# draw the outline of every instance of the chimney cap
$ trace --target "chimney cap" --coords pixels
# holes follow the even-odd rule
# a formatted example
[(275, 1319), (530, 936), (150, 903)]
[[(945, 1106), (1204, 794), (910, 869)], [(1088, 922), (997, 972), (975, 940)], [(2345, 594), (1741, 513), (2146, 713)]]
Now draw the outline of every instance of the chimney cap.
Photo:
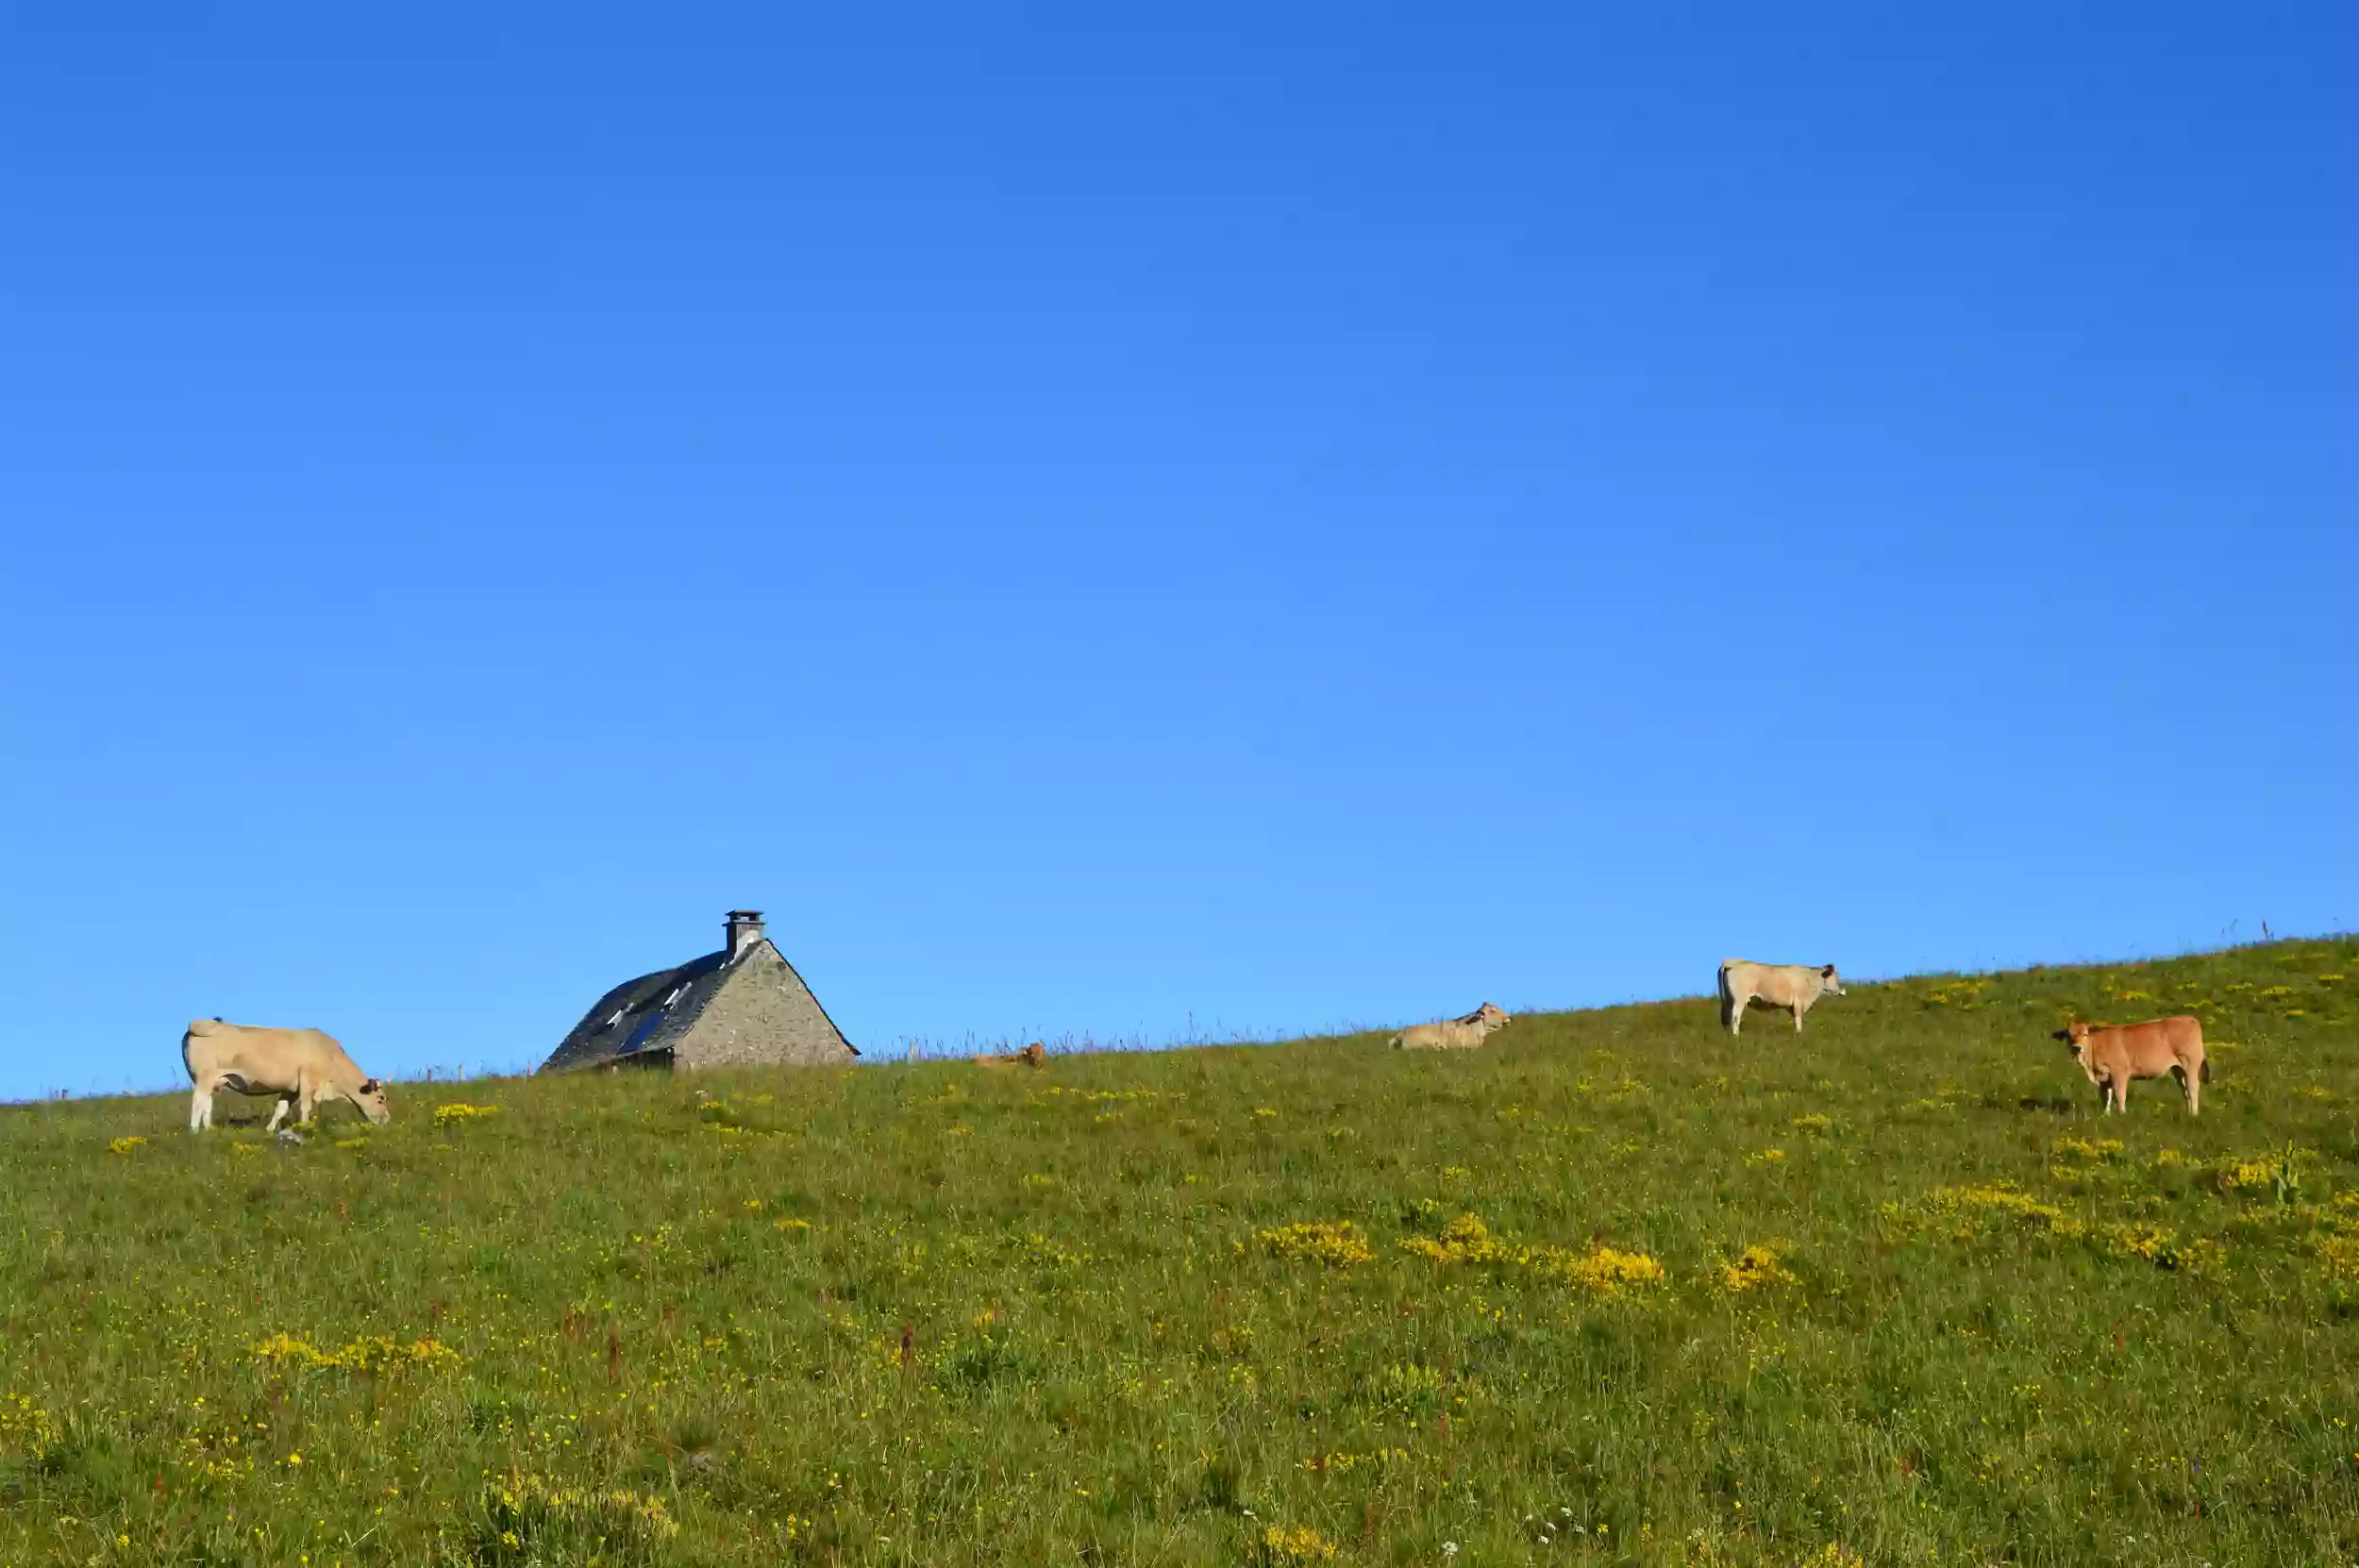
[(767, 940), (760, 910), (733, 909), (728, 912), (725, 927), (725, 951), (729, 961), (733, 961)]

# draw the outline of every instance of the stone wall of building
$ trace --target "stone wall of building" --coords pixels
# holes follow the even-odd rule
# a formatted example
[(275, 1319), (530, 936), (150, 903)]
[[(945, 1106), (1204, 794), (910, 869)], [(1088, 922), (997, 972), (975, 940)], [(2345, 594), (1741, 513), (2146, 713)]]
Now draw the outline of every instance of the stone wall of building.
[(855, 1056), (792, 968), (771, 943), (764, 940), (735, 965), (728, 980), (674, 1046), (675, 1065), (684, 1069), (757, 1064), (836, 1065), (850, 1063)]

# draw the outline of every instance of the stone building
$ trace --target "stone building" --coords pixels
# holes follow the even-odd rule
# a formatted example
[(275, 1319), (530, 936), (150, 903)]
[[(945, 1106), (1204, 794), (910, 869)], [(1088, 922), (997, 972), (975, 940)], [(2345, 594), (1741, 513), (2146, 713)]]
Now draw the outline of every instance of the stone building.
[(766, 1064), (827, 1065), (847, 1063), (859, 1057), (797, 973), (765, 936), (761, 911), (729, 910), (724, 948), (682, 965), (632, 979), (606, 993), (541, 1066), (542, 1073), (596, 1066), (644, 1065), (682, 1068)]

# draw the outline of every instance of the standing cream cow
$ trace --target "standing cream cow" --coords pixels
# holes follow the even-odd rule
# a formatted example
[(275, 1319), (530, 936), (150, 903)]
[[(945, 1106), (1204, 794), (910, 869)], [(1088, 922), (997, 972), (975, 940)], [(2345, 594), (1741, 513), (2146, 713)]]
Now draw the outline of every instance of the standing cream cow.
[(316, 1103), (343, 1099), (355, 1105), (371, 1123), (381, 1124), (391, 1119), (386, 1092), (382, 1082), (364, 1074), (333, 1038), (317, 1029), (282, 1029), (227, 1025), (217, 1018), (190, 1023), (182, 1043), (184, 1062), (192, 1084), (190, 1130), (195, 1132), (211, 1126), (213, 1093), (224, 1089), (248, 1095), (276, 1095), (280, 1100), (267, 1126), (275, 1133), (293, 1109), (299, 1124), (310, 1122)]
[(1803, 1015), (1822, 994), (1844, 995), (1835, 966), (1773, 965), (1729, 959), (1719, 967), (1718, 981), (1722, 1023), (1733, 1036), (1741, 1032), (1741, 1020), (1748, 1004), (1755, 999), (1769, 1007), (1789, 1009), (1798, 1033), (1801, 1028)]
[(1389, 1043), (1395, 1049), (1468, 1049), (1480, 1047), (1489, 1034), (1512, 1022), (1511, 1016), (1486, 1000), (1477, 1010), (1457, 1020), (1414, 1026), (1392, 1037)]

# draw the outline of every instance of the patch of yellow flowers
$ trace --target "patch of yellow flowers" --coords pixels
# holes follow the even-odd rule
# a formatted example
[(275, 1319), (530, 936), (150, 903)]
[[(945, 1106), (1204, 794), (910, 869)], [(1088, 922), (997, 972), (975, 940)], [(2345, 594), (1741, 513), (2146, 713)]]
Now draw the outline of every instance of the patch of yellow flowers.
[(433, 1113), (433, 1125), (438, 1128), (444, 1128), (472, 1120), (491, 1117), (498, 1114), (498, 1107), (477, 1106), (461, 1102), (454, 1102), (437, 1107)]
[(1617, 1293), (1623, 1285), (1650, 1285), (1662, 1283), (1666, 1276), (1664, 1267), (1648, 1255), (1598, 1246), (1586, 1255), (1576, 1255), (1564, 1249), (1542, 1248), (1543, 1257), (1531, 1266), (1544, 1276), (1609, 1295)]
[(1411, 1461), (1409, 1450), (1396, 1447), (1376, 1449), (1364, 1453), (1344, 1452), (1317, 1455), (1300, 1461), (1300, 1468), (1313, 1474), (1340, 1474), (1364, 1464), (1402, 1464)]
[(1333, 1267), (1371, 1262), (1375, 1255), (1363, 1230), (1350, 1221), (1334, 1222), (1310, 1222), (1263, 1229), (1254, 1238), (1256, 1244), (1272, 1256), (1283, 1259), (1311, 1258)]
[(2350, 1284), (2359, 1284), (2359, 1232), (2316, 1232), (2310, 1240), (2318, 1254), (2322, 1269), (2332, 1279)]
[(2268, 1154), (2247, 1159), (2230, 1157), (2217, 1163), (2214, 1168), (2217, 1184), (2222, 1191), (2237, 1191), (2299, 1189), (2299, 1181), (2295, 1170), (2298, 1158), (2312, 1151), (2289, 1149), (2284, 1152)]
[(20, 1448), (37, 1460), (42, 1459), (63, 1435), (54, 1417), (26, 1394), (13, 1393), (0, 1399), (0, 1446)]
[[(2008, 1216), (2057, 1235), (2071, 1238), (2086, 1234), (2087, 1224), (2015, 1188), (1997, 1186), (1942, 1187), (1932, 1190), (1924, 1200), (1926, 1206), (1939, 1212), (1970, 1216), (1992, 1214)], [(1970, 1222), (1957, 1233), (1964, 1239), (1976, 1231)]]
[(2313, 1231), (2309, 1241), (2319, 1256), (2321, 1267), (2329, 1277), (2342, 1283), (2359, 1285), (2359, 1193), (2347, 1193), (2337, 1195), (2331, 1210), (2320, 1211), (2328, 1228)]
[(1480, 1216), (1465, 1212), (1445, 1226), (1438, 1238), (1408, 1237), (1399, 1243), (1402, 1250), (1443, 1266), (1463, 1263), (1492, 1264), (1526, 1268), (1543, 1276), (1610, 1296), (1626, 1285), (1661, 1283), (1666, 1276), (1662, 1264), (1648, 1255), (1597, 1245), (1585, 1254), (1561, 1247), (1518, 1245), (1495, 1239)]
[(433, 1366), (456, 1364), (460, 1359), (456, 1351), (428, 1336), (403, 1343), (390, 1336), (362, 1336), (335, 1350), (324, 1350), (300, 1338), (282, 1332), (257, 1343), (251, 1347), (252, 1358), (289, 1365), (329, 1368), (371, 1374), (399, 1366)]
[(1734, 1261), (1721, 1265), (1722, 1284), (1731, 1293), (1743, 1293), (1758, 1289), (1795, 1282), (1797, 1276), (1782, 1264), (1780, 1252), (1766, 1244), (1748, 1245)]
[(1262, 1543), (1266, 1560), (1275, 1564), (1293, 1564), (1331, 1561), (1337, 1557), (1338, 1547), (1316, 1531), (1306, 1526), (1290, 1529), (1271, 1525), (1264, 1531)]
[(522, 1544), (522, 1536), (546, 1521), (598, 1527), (663, 1540), (678, 1535), (679, 1526), (660, 1496), (640, 1494), (622, 1488), (601, 1490), (556, 1487), (539, 1476), (527, 1474), (487, 1486), (484, 1496), (485, 1510), (511, 1550)]
[(2173, 1231), (2150, 1224), (2104, 1225), (2086, 1222), (2010, 1186), (1936, 1187), (1917, 1205), (1885, 1204), (1882, 1210), (1886, 1219), (1912, 1226), (1922, 1223), (1920, 1214), (1924, 1209), (1953, 1217), (1957, 1222), (1950, 1231), (1955, 1240), (1969, 1241), (1987, 1233), (1987, 1221), (1993, 1217), (2014, 1219), (2039, 1232), (2066, 1240), (2086, 1240), (2116, 1254), (2133, 1257), (2168, 1270), (2200, 1274), (2212, 1272), (2226, 1260), (2224, 1248), (2207, 1238), (2181, 1241)]

